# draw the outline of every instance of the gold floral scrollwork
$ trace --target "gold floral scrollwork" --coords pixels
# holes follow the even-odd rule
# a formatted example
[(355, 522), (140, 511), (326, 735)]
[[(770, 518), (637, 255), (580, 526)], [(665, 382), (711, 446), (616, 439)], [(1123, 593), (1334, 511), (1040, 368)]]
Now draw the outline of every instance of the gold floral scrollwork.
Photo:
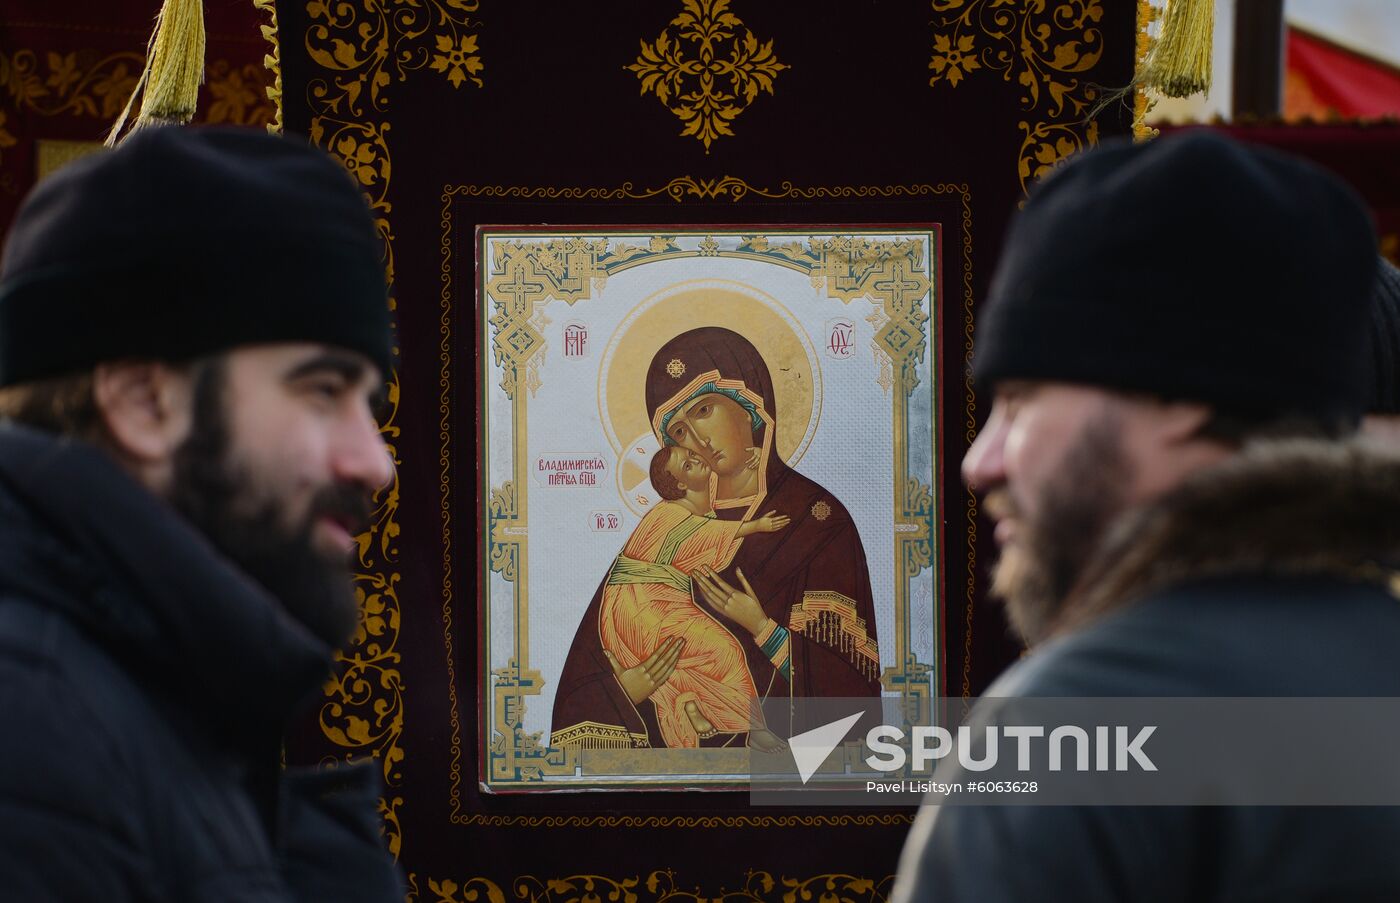
[(827, 874), (804, 879), (783, 878), (782, 884), (785, 890), (782, 899), (783, 903), (806, 903), (815, 899), (823, 903), (883, 903), (887, 900), (894, 881), (894, 875), (878, 880), (841, 874)]
[(226, 124), (252, 126), (268, 126), (275, 121), (276, 110), (266, 92), (263, 64), (250, 63), (237, 68), (224, 59), (207, 66), (206, 83), (212, 100), (205, 112), (204, 121), (211, 124)]
[(436, 49), (431, 67), (435, 71), (444, 73), (454, 88), (459, 88), (464, 80), (470, 79), (477, 87), (483, 87), (483, 80), (476, 75), (485, 67), (477, 54), (477, 35), (461, 35), (454, 45), (454, 35), (435, 35)]
[(397, 860), (402, 850), (402, 830), (398, 810), (404, 801), (403, 797), (395, 797), (390, 800), (382, 798), (378, 801), (376, 812), (380, 815), (383, 826), (382, 832), (391, 855)]
[[(423, 898), (428, 903), (504, 903), (504, 894), (499, 886), (488, 879), (476, 877), (459, 884), (451, 879), (435, 880), (430, 878), (426, 880), (429, 897)], [(409, 892), (406, 898), (407, 903), (419, 903), (420, 898), (416, 874), (409, 874)]]
[(615, 187), (589, 187), (461, 185), (448, 187), (450, 194), (460, 193), (470, 197), (564, 200), (641, 200), (666, 195), (676, 202), (717, 200), (724, 196), (735, 203), (752, 194), (762, 198), (814, 200), (862, 198), (908, 198), (947, 193), (956, 187), (948, 185), (883, 185), (798, 187), (789, 181), (783, 181), (776, 187), (754, 186), (740, 178), (726, 175), (718, 178), (677, 177), (658, 187), (639, 189), (630, 181)]
[[(513, 883), (514, 897), (521, 903), (672, 903), (825, 903), (886, 903), (895, 876), (876, 879), (840, 874), (826, 874), (803, 878), (775, 878), (769, 871), (747, 870), (741, 888), (682, 887), (673, 869), (652, 870), (644, 882), (637, 876), (615, 878), (599, 875), (574, 875), (558, 878), (542, 878), (531, 875), (517, 877)], [(498, 884), (484, 878), (473, 878), (462, 882), (427, 879), (430, 903), (490, 903), (505, 903)], [(410, 874), (408, 903), (419, 903), (418, 876)]]
[(1046, 174), (1067, 157), (1087, 146), (1096, 145), (1098, 138), (1098, 127), (1096, 122), (1090, 122), (1086, 125), (1040, 122), (1033, 124), (1022, 121), (1017, 124), (1023, 133), (1023, 139), (1018, 161), (1018, 173), (1023, 185), (1027, 186)]
[[(393, 235), (388, 217), (392, 210), (388, 195), (392, 173), (391, 160), (387, 143), (388, 123), (338, 120), (328, 117), (317, 117), (312, 120), (310, 135), (313, 142), (332, 153), (361, 186), (374, 216), (376, 228), (383, 240), (384, 263), (388, 280), (392, 290), (395, 274)], [(390, 308), (396, 305), (391, 294)]]
[(525, 903), (599, 903), (605, 897), (611, 903), (637, 903), (638, 897), (636, 891), (639, 881), (634, 877), (615, 879), (597, 875), (577, 875), (554, 879), (540, 879), (533, 876), (521, 876), (515, 883), (516, 898)]
[(305, 4), (310, 24), (304, 43), (313, 64), (331, 74), (308, 82), (308, 99), (314, 115), (361, 117), (366, 96), (374, 109), (383, 110), (388, 103), (384, 91), (395, 77), (404, 82), (409, 72), (427, 67), (444, 74), (456, 87), (467, 77), (480, 87), (482, 81), (475, 75), (485, 67), (477, 53), (479, 23), (471, 17), (479, 8), (479, 0), (419, 0), (389, 3), (346, 3), (333, 0), (311, 0)]
[[(661, 903), (832, 903), (887, 903), (895, 876), (876, 879), (839, 874), (826, 874), (805, 878), (776, 878), (768, 871), (750, 870), (745, 873), (743, 885), (737, 889), (682, 887), (673, 869), (653, 870), (643, 882), (638, 876), (615, 878), (598, 875), (574, 875), (558, 878), (542, 878), (531, 875), (518, 876), (513, 883), (514, 898), (521, 903)], [(418, 875), (410, 873), (407, 903), (504, 903), (504, 895), (496, 882), (477, 876), (463, 881), (426, 879), (428, 897), (420, 896)]]
[(657, 902), (683, 903), (767, 903), (778, 883), (769, 872), (750, 870), (746, 872), (743, 886), (735, 890), (720, 888), (716, 893), (696, 887), (688, 890), (678, 887), (675, 874), (670, 870), (651, 872), (645, 886)]
[(39, 56), (33, 50), (20, 50), (11, 55), (0, 53), (0, 87), (14, 108), (47, 117), (63, 115), (98, 118), (113, 118), (121, 110), (136, 82), (143, 65), (143, 56), (138, 53), (121, 53), (105, 56), (92, 63), (81, 60), (77, 52), (63, 54), (51, 51), (45, 55), (42, 75)]
[[(343, 651), (337, 653), (338, 671), (327, 683), (319, 720), (324, 736), (346, 751), (345, 758), (367, 753), (378, 761), (386, 784), (393, 787), (401, 780), (403, 717), (403, 688), (399, 649), (401, 604), (398, 595), (399, 574), (386, 566), (399, 558), (397, 511), (400, 499), (397, 473), (391, 485), (377, 496), (371, 527), (357, 537), (357, 568), (354, 581), (360, 616), (355, 633)], [(388, 396), (390, 412), (380, 427), (396, 467), (399, 463), (396, 441), (400, 431), (396, 423), (400, 396), (397, 373), (390, 377)], [(385, 830), (393, 846), (398, 832), (397, 803), (381, 800), (380, 810), (385, 819)]]
[[(125, 52), (101, 56), (76, 51), (65, 53), (50, 51), (42, 56), (31, 50), (20, 50), (11, 54), (0, 52), (0, 100), (8, 103), (12, 110), (48, 118), (62, 116), (106, 120), (115, 119), (135, 87), (145, 62), (141, 53)], [(208, 102), (204, 104), (198, 122), (259, 125), (272, 121), (275, 111), (273, 104), (260, 93), (266, 78), (262, 67), (253, 63), (237, 66), (227, 60), (212, 60), (207, 69)], [(17, 137), (6, 129), (7, 111), (0, 109), (0, 150), (16, 145)]]
[[(46, 117), (69, 117), (111, 120), (119, 113), (135, 86), (145, 61), (140, 53), (124, 52), (102, 56), (76, 51), (65, 53), (50, 51), (41, 56), (33, 50), (22, 49), (12, 53), (0, 52), (0, 101), (10, 109), (0, 108), (0, 152), (18, 144), (18, 138), (7, 126), (11, 112)], [(210, 123), (259, 124), (270, 121), (275, 110), (269, 101), (259, 97), (257, 90), (265, 77), (256, 63), (237, 67), (226, 60), (215, 60), (208, 65), (210, 101), (198, 121)]]
[(653, 43), (641, 42), (641, 51), (635, 62), (625, 67), (641, 80), (641, 94), (651, 93), (684, 123), (680, 136), (693, 136), (702, 142), (708, 155), (711, 143), (723, 136), (733, 136), (732, 122), (756, 100), (761, 90), (771, 94), (777, 74), (790, 67), (778, 61), (773, 49), (773, 41), (761, 42), (747, 27), (739, 37), (743, 22), (730, 11), (730, 0), (682, 0), (683, 11), (669, 22), (678, 29), (674, 37), (669, 28), (663, 30)]
[(974, 50), (974, 38), (970, 35), (963, 35), (956, 38), (956, 45), (949, 35), (936, 35), (934, 41), (934, 53), (928, 67), (933, 73), (929, 81), (930, 85), (936, 84), (940, 79), (946, 79), (950, 86), (956, 87), (965, 74), (981, 68)]
[(1101, 90), (1085, 77), (1098, 63), (1104, 51), (1104, 36), (1099, 24), (1105, 12), (1102, 0), (1039, 0), (1015, 5), (1004, 0), (931, 0), (936, 31), (930, 63), (930, 85), (947, 84), (954, 87), (976, 70), (1000, 72), (1004, 81), (1014, 80), (1022, 87), (1021, 108), (1034, 116), (1019, 124), (1024, 136), (1019, 153), (1018, 175), (1023, 191), (1068, 154), (1098, 142), (1097, 124), (1086, 121)]

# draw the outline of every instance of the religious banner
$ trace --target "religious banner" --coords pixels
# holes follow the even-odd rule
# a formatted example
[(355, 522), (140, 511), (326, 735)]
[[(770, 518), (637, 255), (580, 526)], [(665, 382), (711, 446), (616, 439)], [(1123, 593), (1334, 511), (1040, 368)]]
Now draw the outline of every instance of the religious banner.
[[(1133, 104), (1101, 102), (1132, 80), (1145, 4), (825, 1), (798, 5), (738, 0), (621, 0), (601, 12), (595, 4), (255, 0), (266, 12), (285, 128), (332, 152), (363, 188), (385, 245), (397, 349), (383, 428), (399, 466), (356, 563), (364, 620), (318, 707), (288, 743), (289, 763), (372, 757), (382, 770), (381, 826), (418, 900), (559, 903), (594, 896), (649, 903), (680, 897), (773, 902), (821, 897), (883, 903), (910, 811), (753, 806), (732, 762), (768, 739), (733, 727), (738, 695), (801, 699), (850, 689), (875, 703), (921, 694), (971, 699), (1020, 651), (997, 607), (981, 604), (992, 543), (978, 498), (963, 488), (956, 467), (989, 407), (970, 379), (977, 316), (1008, 220), (1033, 184), (1067, 155), (1132, 129)], [(713, 653), (708, 675), (677, 646), (685, 646)], [(748, 511), (754, 480), (773, 502)], [(649, 694), (636, 671), (676, 693)]]
[[(938, 576), (937, 387), (939, 228), (922, 227), (589, 229), (567, 231), (483, 228), (478, 233), (480, 462), (487, 484), (479, 556), (486, 583), (483, 604), (481, 779), (490, 790), (729, 785), (747, 781), (748, 749), (779, 749), (792, 724), (750, 728), (754, 700), (892, 695), (923, 699), (937, 693), (942, 592)], [(755, 601), (749, 608), (706, 600), (696, 583), (713, 573), (715, 583)], [(671, 669), (655, 687), (635, 683), (657, 667)]]

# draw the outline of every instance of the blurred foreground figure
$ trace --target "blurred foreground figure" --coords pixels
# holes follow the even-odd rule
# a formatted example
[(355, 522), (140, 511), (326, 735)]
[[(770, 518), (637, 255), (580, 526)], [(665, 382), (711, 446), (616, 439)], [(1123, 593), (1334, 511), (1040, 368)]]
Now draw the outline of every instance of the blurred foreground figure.
[(368, 526), (372, 494), (392, 478), (392, 465), (370, 407), (390, 364), (389, 325), (379, 244), (367, 205), (342, 169), (312, 147), (256, 131), (169, 128), (141, 132), (116, 151), (78, 161), (38, 187), (22, 207), (9, 238), (0, 277), (0, 612), (0, 897), (6, 900), (201, 901), (401, 901), (399, 878), (378, 834), (376, 770), (351, 766), (328, 772), (281, 770), (281, 736), (296, 709), (315, 699), (335, 649), (351, 637), (359, 615), (348, 572), (356, 535)]
[[(1383, 568), (1400, 560), (1400, 459), (1343, 437), (1354, 430), (1367, 402), (1364, 355), (1377, 253), (1368, 215), (1344, 184), (1302, 161), (1197, 131), (1141, 145), (1105, 146), (1070, 163), (1039, 187), (1014, 225), (979, 328), (975, 377), (992, 398), (990, 417), (963, 463), (964, 479), (985, 496), (1000, 552), (993, 588), (1032, 650), (986, 693), (987, 697), (1400, 696), (1400, 602), (1388, 591)], [(895, 901), (1015, 901), (1400, 900), (1400, 810), (1382, 808), (1064, 807), (952, 805), (922, 810), (904, 853)]]

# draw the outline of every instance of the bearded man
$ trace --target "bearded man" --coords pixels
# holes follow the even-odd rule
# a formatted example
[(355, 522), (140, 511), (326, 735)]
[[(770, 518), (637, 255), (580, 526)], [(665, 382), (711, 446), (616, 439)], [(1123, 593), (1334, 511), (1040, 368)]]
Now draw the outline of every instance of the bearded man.
[(371, 411), (392, 360), (380, 243), (367, 204), (342, 168), (314, 148), (258, 131), (166, 127), (140, 132), (114, 151), (73, 163), (34, 190), (13, 224), (0, 273), (0, 563), (0, 879), (5, 899), (144, 901), (401, 901), (401, 883), (379, 836), (373, 768), (347, 767), (324, 773), (280, 768), (281, 737), (289, 721), (329, 674), (332, 651), (350, 638), (359, 614), (348, 571), (357, 535), (368, 528), (372, 496), (392, 479), (392, 462)]
[[(992, 588), (1031, 650), (987, 691), (987, 697), (1400, 696), (1400, 607), (1385, 569), (1400, 560), (1400, 463), (1382, 450), (1337, 440), (1354, 429), (1366, 403), (1364, 350), (1377, 251), (1368, 215), (1346, 185), (1299, 160), (1198, 131), (1139, 145), (1108, 145), (1064, 166), (1034, 193), (1011, 230), (980, 327), (974, 375), (993, 398), (990, 416), (962, 464), (966, 483), (985, 494), (1001, 553)], [(1358, 900), (1400, 899), (1400, 812), (1395, 809), (959, 805), (923, 809), (904, 852), (895, 901)]]

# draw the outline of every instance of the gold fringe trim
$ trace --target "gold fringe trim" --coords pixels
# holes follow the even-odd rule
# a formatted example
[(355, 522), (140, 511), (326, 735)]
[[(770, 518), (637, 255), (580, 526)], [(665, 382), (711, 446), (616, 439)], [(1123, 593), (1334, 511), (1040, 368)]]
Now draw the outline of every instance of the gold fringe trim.
[(805, 591), (802, 600), (790, 613), (789, 629), (844, 654), (854, 667), (868, 679), (873, 680), (879, 677), (879, 655), (876, 643), (868, 634), (865, 619), (858, 617), (855, 601), (835, 591)]
[(1209, 90), (1212, 79), (1212, 58), (1214, 23), (1214, 0), (1166, 0), (1159, 36), (1138, 73), (1137, 84), (1170, 97), (1184, 97)]
[(114, 146), (121, 137), (139, 97), (141, 109), (131, 124), (131, 132), (151, 125), (188, 123), (195, 114), (200, 86), (204, 78), (206, 39), (202, 0), (165, 0), (157, 16), (155, 27), (147, 48), (145, 67), (132, 94), (106, 139), (106, 146)]
[(269, 23), (260, 26), (262, 37), (271, 44), (271, 52), (264, 56), (264, 66), (273, 74), (273, 84), (266, 89), (266, 95), (273, 103), (275, 112), (273, 121), (267, 127), (269, 132), (280, 135), (283, 130), (282, 75), (278, 23), (274, 0), (252, 0), (255, 8), (268, 14)]
[[(1150, 0), (1138, 0), (1137, 24), (1138, 30), (1136, 42), (1135, 63), (1138, 71), (1142, 71), (1155, 43), (1149, 32), (1150, 27), (1159, 17), (1160, 13)], [(1146, 124), (1146, 118), (1156, 104), (1156, 100), (1149, 97), (1144, 85), (1137, 83), (1134, 88), (1133, 117), (1132, 127), (1135, 140), (1145, 141), (1157, 136), (1160, 131)]]

